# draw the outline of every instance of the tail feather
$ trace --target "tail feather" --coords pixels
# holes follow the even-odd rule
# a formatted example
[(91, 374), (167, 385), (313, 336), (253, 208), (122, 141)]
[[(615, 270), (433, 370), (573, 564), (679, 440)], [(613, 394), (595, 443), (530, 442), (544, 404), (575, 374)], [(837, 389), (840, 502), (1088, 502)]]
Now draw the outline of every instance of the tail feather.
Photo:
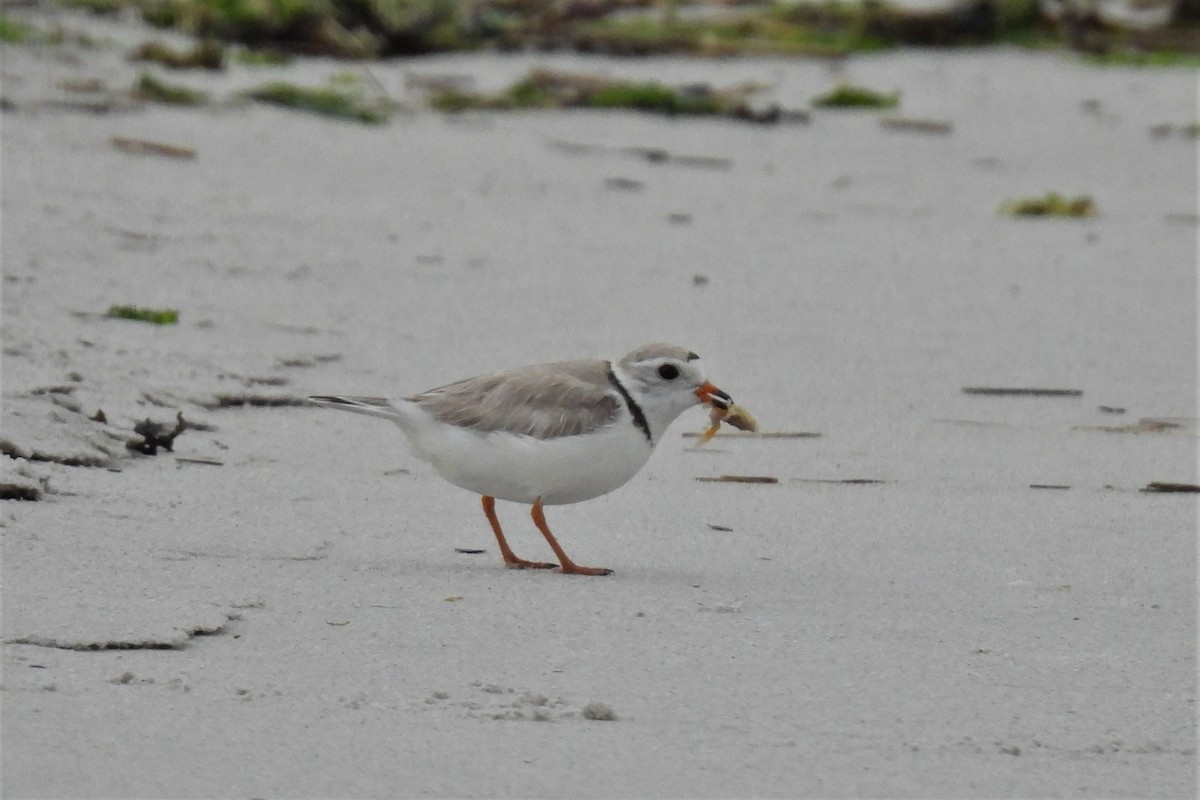
[(318, 406), (337, 409), (394, 420), (402, 416), (398, 410), (386, 398), (378, 397), (344, 396), (308, 396), (309, 402)]

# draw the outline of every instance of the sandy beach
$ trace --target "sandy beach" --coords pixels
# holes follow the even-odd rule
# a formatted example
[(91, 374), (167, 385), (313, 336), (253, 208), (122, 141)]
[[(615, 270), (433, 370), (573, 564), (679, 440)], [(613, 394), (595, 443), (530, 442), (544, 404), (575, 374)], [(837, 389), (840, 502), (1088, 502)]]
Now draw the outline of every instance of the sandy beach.
[[(141, 69), (125, 55), (150, 29), (60, 12), (57, 21), (100, 42), (4, 46), (0, 143), (4, 487), (39, 499), (0, 503), (3, 557), (2, 794), (11, 797), (1192, 797), (1196, 794), (1197, 495), (1143, 490), (1153, 483), (1197, 484), (1197, 144), (1194, 70), (1091, 66), (1069, 55), (1004, 49), (908, 50), (842, 60), (607, 58), (562, 54), (452, 55), (358, 65), (325, 60), (168, 75), (213, 97), (205, 108), (115, 103), (99, 114), (64, 87), (89, 78), (124, 92)], [(604, 579), (505, 570), (476, 497), (441, 480), (386, 422), (304, 406), (307, 394), (402, 395), (500, 368), (565, 358), (615, 357), (650, 341), (674, 341), (703, 355), (713, 381), (755, 413), (766, 431), (807, 437), (692, 439), (708, 422), (699, 408), (676, 423), (642, 473), (614, 494), (547, 513), (571, 557), (616, 571)], [(769, 125), (600, 111), (440, 114), (422, 107), (421, 81), (447, 76), (493, 92), (536, 68), (681, 84), (764, 84), (755, 101), (811, 111), (809, 121)], [(349, 70), (407, 109), (382, 126), (355, 124), (237, 100), (238, 91), (278, 78), (319, 85)], [(999, 213), (1004, 203), (1053, 191), (1092, 197), (1098, 213), (1086, 219), (1019, 219)], [(811, 110), (811, 98), (844, 81), (902, 94), (893, 112)], [(499, 504), (514, 550), (529, 559), (551, 555), (522, 506)], [(174, 424), (178, 412), (192, 426), (154, 457), (129, 451), (139, 421)], [(179, 309), (175, 326), (105, 317), (112, 304)], [(193, 149), (192, 159), (123, 151), (114, 136)], [(1061, 395), (970, 394), (963, 387), (1069, 389)], [(880, 116), (938, 122), (936, 130), (884, 126)], [(769, 485), (701, 481), (718, 475), (772, 476)]]

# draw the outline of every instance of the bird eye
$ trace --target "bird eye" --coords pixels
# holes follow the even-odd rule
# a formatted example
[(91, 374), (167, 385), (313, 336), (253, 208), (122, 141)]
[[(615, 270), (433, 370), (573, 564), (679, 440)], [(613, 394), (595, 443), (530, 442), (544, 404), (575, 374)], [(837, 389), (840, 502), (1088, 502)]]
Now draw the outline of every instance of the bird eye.
[(672, 380), (678, 377), (680, 373), (678, 367), (672, 364), (663, 364), (658, 368), (658, 373), (661, 378), (665, 380)]

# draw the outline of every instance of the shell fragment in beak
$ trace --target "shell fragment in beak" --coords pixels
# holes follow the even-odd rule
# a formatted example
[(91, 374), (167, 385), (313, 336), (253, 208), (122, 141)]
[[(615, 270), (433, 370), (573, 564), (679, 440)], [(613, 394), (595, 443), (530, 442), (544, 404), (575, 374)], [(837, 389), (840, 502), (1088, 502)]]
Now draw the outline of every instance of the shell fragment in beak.
[(709, 416), (711, 424), (699, 437), (697, 446), (703, 445), (709, 441), (717, 434), (722, 422), (730, 425), (739, 430), (757, 432), (758, 424), (754, 417), (745, 409), (735, 403), (730, 403), (726, 408), (715, 405), (711, 406)]

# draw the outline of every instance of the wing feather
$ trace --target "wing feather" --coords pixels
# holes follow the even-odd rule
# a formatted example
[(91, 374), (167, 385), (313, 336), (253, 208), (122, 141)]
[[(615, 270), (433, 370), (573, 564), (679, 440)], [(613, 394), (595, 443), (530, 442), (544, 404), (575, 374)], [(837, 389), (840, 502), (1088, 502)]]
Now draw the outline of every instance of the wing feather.
[(467, 379), (406, 398), (445, 423), (481, 432), (507, 431), (542, 439), (550, 439), (578, 435), (611, 424), (620, 415), (621, 401), (607, 379), (609, 365), (606, 361), (589, 360), (562, 362), (523, 368)]

